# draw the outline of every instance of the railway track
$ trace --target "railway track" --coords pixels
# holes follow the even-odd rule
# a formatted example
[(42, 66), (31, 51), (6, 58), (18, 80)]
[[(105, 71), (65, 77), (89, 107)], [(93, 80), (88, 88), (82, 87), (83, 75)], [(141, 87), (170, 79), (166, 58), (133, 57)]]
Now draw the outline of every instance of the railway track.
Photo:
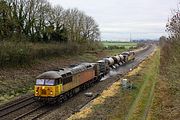
[(5, 105), (7, 106), (0, 107), (0, 119), (3, 120), (22, 120), (20, 119), (26, 120), (24, 119), (31, 120), (35, 120), (39, 118), (45, 114), (50, 111), (55, 107), (51, 105), (40, 104), (33, 99), (35, 97), (31, 96), (29, 97), (28, 97), (18, 100), (13, 103), (13, 102), (10, 104)]
[(26, 98), (25, 98), (13, 103), (0, 108), (0, 117), (3, 117), (9, 114), (22, 108), (31, 104), (35, 102), (35, 99), (34, 101), (33, 96), (31, 96)]
[(12, 120), (17, 120), (24, 119), (31, 120), (29, 119), (33, 120), (36, 120), (37, 119), (48, 112), (50, 109), (44, 109), (48, 107), (45, 105), (42, 105), (38, 106), (31, 110), (19, 116)]
[(3, 120), (13, 120), (11, 119), (18, 117), (16, 116), (20, 116), (24, 113), (29, 112), (27, 111), (31, 110), (37, 106), (38, 106), (38, 104), (34, 99), (33, 100), (34, 96), (31, 96), (17, 100), (13, 102), (10, 103), (12, 104), (6, 104), (5, 106), (1, 107), (0, 108), (0, 119)]
[[(83, 98), (84, 99), (88, 99), (84, 103), (79, 100), (80, 101), (75, 100), (77, 101), (73, 102), (74, 100), (72, 99), (67, 101), (61, 105), (51, 106), (53, 105), (43, 105), (36, 102), (33, 98), (33, 96), (32, 96), (22, 99), (15, 102), (2, 107), (0, 107), (0, 118), (3, 120), (21, 120), (19, 119), (28, 120), (35, 120), (41, 118), (48, 118), (47, 114), (48, 115), (51, 111), (51, 113), (57, 109), (60, 109), (60, 111), (64, 111), (60, 113), (59, 112), (60, 119), (65, 119), (72, 113), (75, 113), (73, 112), (72, 112), (72, 108), (77, 111), (82, 108), (89, 102), (93, 99), (91, 98)], [(99, 87), (96, 89), (100, 89), (99, 91), (95, 90), (98, 94), (102, 92), (101, 91), (102, 88), (102, 90), (106, 88), (105, 86), (106, 85), (108, 86), (114, 81), (116, 81), (122, 76), (128, 72), (127, 69), (125, 73), (125, 70), (121, 73), (122, 69), (132, 68), (137, 67), (141, 60), (145, 59), (141, 56), (148, 56), (147, 53), (143, 52), (145, 53), (141, 53), (141, 55), (138, 55), (134, 62), (131, 63), (121, 67), (119, 71), (117, 68), (117, 73), (118, 71), (119, 75), (117, 74), (113, 81), (107, 81), (98, 83), (100, 85), (104, 84), (104, 88)], [(78, 97), (79, 96), (81, 96), (80, 98), (82, 98), (82, 94), (84, 93), (79, 93), (81, 94), (77, 96), (73, 97), (73, 98), (77, 99)], [(67, 112), (64, 112), (65, 110)], [(75, 105), (77, 104), (78, 106)], [(108, 83), (109, 85), (107, 85)], [(45, 115), (46, 113), (46, 117)], [(93, 90), (93, 87), (92, 88)], [(78, 105), (79, 104), (81, 105)], [(73, 107), (70, 107), (71, 106)]]

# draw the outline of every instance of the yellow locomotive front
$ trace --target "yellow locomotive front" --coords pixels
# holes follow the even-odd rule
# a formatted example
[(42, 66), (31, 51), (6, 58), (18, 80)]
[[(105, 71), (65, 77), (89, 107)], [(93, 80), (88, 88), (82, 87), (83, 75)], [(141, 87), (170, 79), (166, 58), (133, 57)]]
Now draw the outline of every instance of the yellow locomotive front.
[(56, 96), (59, 96), (61, 94), (62, 84), (60, 84), (60, 81), (61, 79), (59, 75), (53, 71), (48, 72), (44, 73), (37, 77), (35, 86), (34, 87), (34, 95), (36, 99), (41, 100), (47, 100), (56, 98)]
[(44, 79), (38, 79), (36, 80), (35, 91), (35, 96), (48, 97), (54, 97), (60, 94), (61, 92), (61, 85), (59, 84), (56, 85), (55, 82), (56, 81), (58, 80)]

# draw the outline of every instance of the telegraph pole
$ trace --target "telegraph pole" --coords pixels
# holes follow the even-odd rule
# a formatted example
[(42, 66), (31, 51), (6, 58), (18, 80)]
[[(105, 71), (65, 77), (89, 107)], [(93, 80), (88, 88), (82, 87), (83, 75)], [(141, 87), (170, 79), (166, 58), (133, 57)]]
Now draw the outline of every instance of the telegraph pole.
[(132, 35), (130, 31), (130, 42), (132, 42)]

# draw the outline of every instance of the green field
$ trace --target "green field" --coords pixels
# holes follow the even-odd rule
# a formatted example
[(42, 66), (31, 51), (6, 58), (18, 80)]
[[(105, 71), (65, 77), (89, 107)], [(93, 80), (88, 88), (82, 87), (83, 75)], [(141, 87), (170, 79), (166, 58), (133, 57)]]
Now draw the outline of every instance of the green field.
[(123, 47), (130, 48), (128, 47), (133, 47), (137, 46), (137, 43), (133, 42), (109, 42), (103, 41), (102, 43), (105, 47), (114, 46)]

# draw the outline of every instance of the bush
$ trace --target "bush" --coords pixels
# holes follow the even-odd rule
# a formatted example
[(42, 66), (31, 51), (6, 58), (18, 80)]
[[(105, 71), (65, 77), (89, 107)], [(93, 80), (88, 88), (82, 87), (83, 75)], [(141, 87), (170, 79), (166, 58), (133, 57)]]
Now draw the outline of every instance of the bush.
[(85, 43), (81, 45), (77, 43), (39, 43), (21, 42), (1, 42), (0, 45), (1, 49), (0, 50), (0, 67), (11, 66), (28, 65), (35, 61), (37, 59), (43, 59), (53, 57), (55, 57), (67, 55), (74, 55), (79, 54), (83, 52), (86, 52), (86, 50), (97, 50), (97, 48), (99, 49), (103, 48), (97, 43), (99, 42)]
[[(161, 46), (160, 63), (160, 83), (163, 84), (159, 90), (161, 93), (164, 92), (162, 97), (158, 98), (159, 102), (160, 100), (162, 104), (161, 104), (157, 107), (161, 107), (159, 114), (157, 114), (159, 119), (167, 118), (171, 118), (174, 119), (178, 118), (179, 108), (179, 102), (180, 96), (179, 98), (180, 89), (179, 84), (180, 86), (180, 53), (179, 55), (180, 51), (180, 39), (179, 37), (177, 38), (171, 38), (167, 40), (163, 41), (161, 41), (160, 46)], [(170, 115), (168, 111), (172, 111), (173, 111)], [(168, 101), (167, 99), (168, 97)], [(167, 108), (168, 110), (167, 112)]]
[(113, 45), (109, 45), (107, 48), (111, 50), (114, 49), (119, 49), (119, 46)]
[(125, 49), (125, 46), (120, 46), (119, 49)]

